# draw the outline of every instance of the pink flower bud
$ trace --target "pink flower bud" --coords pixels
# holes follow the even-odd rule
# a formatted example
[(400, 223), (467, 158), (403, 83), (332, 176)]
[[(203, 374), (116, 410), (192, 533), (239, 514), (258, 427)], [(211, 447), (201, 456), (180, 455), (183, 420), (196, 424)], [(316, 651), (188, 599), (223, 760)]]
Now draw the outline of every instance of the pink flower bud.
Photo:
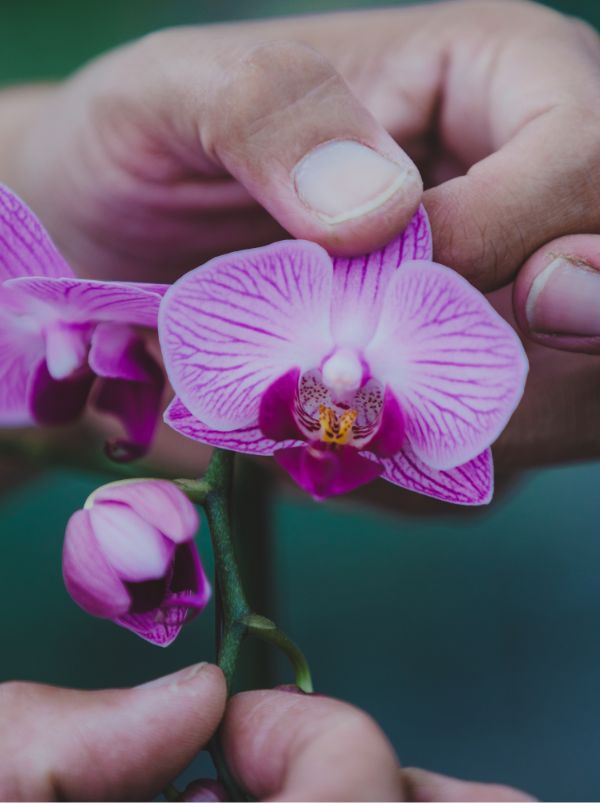
[(67, 589), (77, 604), (91, 615), (110, 619), (155, 644), (165, 647), (176, 638), (184, 623), (202, 610), (210, 599), (210, 588), (193, 539), (200, 523), (192, 502), (173, 483), (163, 480), (122, 480), (103, 486), (90, 496), (84, 508), (73, 514), (67, 526), (63, 552), (63, 575)]

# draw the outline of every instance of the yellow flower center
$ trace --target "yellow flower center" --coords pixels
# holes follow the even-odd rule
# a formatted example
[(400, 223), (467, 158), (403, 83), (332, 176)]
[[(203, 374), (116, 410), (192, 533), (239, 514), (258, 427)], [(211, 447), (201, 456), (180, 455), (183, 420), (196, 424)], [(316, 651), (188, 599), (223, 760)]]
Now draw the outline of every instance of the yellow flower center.
[(357, 411), (353, 409), (347, 411), (338, 416), (333, 409), (324, 405), (320, 405), (319, 411), (320, 433), (320, 440), (326, 443), (338, 445), (343, 445), (348, 443), (352, 436), (352, 428), (357, 417)]

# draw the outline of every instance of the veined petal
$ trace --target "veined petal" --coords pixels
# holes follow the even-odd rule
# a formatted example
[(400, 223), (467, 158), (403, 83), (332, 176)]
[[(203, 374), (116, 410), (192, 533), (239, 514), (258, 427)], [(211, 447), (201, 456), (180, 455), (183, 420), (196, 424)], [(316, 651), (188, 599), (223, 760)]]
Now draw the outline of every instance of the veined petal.
[(323, 500), (331, 496), (349, 492), (376, 479), (383, 470), (383, 465), (362, 455), (355, 449), (349, 446), (339, 447), (335, 450), (317, 445), (304, 444), (300, 446), (280, 448), (274, 454), (275, 459), (290, 475), (298, 485), (318, 500)]
[(361, 348), (366, 344), (375, 331), (388, 284), (398, 267), (405, 261), (419, 259), (427, 260), (431, 258), (432, 244), (429, 223), (425, 209), (421, 205), (404, 232), (383, 248), (363, 257), (351, 258), (332, 257), (334, 268), (334, 279), (331, 311), (333, 332), (337, 344)]
[(168, 407), (164, 415), (164, 421), (173, 429), (188, 438), (213, 446), (243, 453), (267, 456), (271, 456), (276, 448), (281, 444), (264, 436), (257, 423), (246, 428), (224, 432), (207, 427), (194, 416), (179, 399), (175, 398)]
[(160, 309), (159, 332), (166, 369), (174, 389), (187, 408), (208, 427), (223, 430), (244, 429), (255, 425), (262, 394), (273, 381), (292, 368), (304, 369), (318, 364), (332, 347), (329, 320), (332, 274), (331, 261), (325, 251), (315, 244), (302, 241), (285, 241), (263, 248), (233, 253), (213, 260), (183, 277), (167, 292)]
[(128, 480), (108, 484), (97, 490), (93, 495), (93, 504), (105, 501), (110, 501), (129, 506), (143, 520), (151, 523), (164, 535), (176, 543), (182, 543), (193, 539), (199, 527), (199, 518), (194, 506), (180, 489), (170, 481), (156, 479), (144, 479), (142, 480)]
[[(29, 425), (34, 421), (30, 405), (29, 386), (33, 376), (44, 359), (44, 342), (41, 332), (28, 328), (17, 315), (13, 314), (3, 305), (0, 309), (0, 427), (15, 427)], [(0, 304), (3, 304), (8, 292), (0, 296)]]
[(16, 288), (21, 292), (50, 306), (59, 312), (63, 320), (69, 322), (118, 322), (156, 328), (161, 296), (157, 293), (146, 290), (143, 284), (98, 281), (73, 278), (52, 278), (32, 276), (7, 280), (6, 286)]
[(450, 503), (474, 506), (490, 503), (493, 493), (493, 464), (491, 450), (487, 449), (475, 458), (467, 463), (448, 470), (439, 470), (433, 469), (424, 463), (415, 455), (408, 444), (394, 457), (380, 460), (384, 467), (382, 478), (403, 488)]
[(38, 219), (24, 203), (6, 187), (0, 184), (0, 282), (6, 279), (23, 276), (73, 277), (72, 270), (57, 250)]
[(90, 520), (89, 511), (81, 510), (72, 515), (67, 526), (63, 552), (63, 574), (66, 587), (70, 594), (80, 607), (92, 615), (107, 618), (121, 615), (129, 609), (130, 597), (116, 573), (108, 563), (95, 538)]
[(376, 334), (364, 353), (374, 376), (387, 383), (398, 399), (406, 418), (406, 434), (415, 454), (431, 467), (441, 469), (462, 465), (478, 455), (495, 440), (507, 424), (523, 393), (528, 364), (521, 342), (512, 328), (466, 280), (447, 267), (427, 262), (411, 262), (403, 265), (389, 285)]

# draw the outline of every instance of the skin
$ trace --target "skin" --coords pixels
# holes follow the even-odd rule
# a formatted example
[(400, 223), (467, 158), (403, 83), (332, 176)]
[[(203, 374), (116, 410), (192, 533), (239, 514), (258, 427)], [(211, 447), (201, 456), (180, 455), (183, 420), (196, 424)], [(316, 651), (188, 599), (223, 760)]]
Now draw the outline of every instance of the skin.
[[(202, 664), (133, 689), (77, 691), (27, 683), (0, 684), (0, 708), (3, 720), (13, 724), (0, 730), (0, 800), (151, 800), (204, 747), (221, 720), (225, 706), (225, 683), (218, 667)], [(337, 700), (280, 690), (260, 691), (238, 694), (230, 703), (224, 718), (222, 736), (231, 768), (240, 783), (257, 799), (285, 801), (401, 801), (405, 800), (526, 801), (531, 797), (506, 787), (462, 782), (420, 770), (400, 769), (393, 749), (375, 722), (358, 709)]]
[[(596, 33), (584, 24), (530, 3), (490, 0), (159, 32), (104, 56), (60, 85), (17, 88), (0, 93), (0, 177), (33, 205), (68, 259), (84, 276), (167, 281), (218, 253), (261, 244), (289, 233), (321, 243), (334, 253), (359, 254), (381, 245), (403, 228), (420, 200), (422, 187), (407, 155), (425, 176), (424, 202), (431, 218), (436, 259), (469, 277), (523, 333), (533, 367), (525, 399), (496, 447), (498, 463), (504, 470), (600, 455), (600, 339), (566, 331), (556, 303), (546, 305), (543, 333), (534, 328), (526, 312), (533, 282), (559, 254), (574, 268), (600, 271), (600, 137), (600, 49)], [(15, 726), (0, 735), (8, 798), (78, 799), (150, 796), (192, 756), (216, 726), (224, 706), (222, 683), (215, 668), (199, 673), (193, 682), (140, 691), (74, 692), (24, 684), (0, 686), (0, 705)], [(255, 692), (237, 697), (228, 709), (224, 733), (239, 778), (260, 796), (284, 799), (528, 800), (512, 790), (471, 785), (416, 770), (399, 773), (389, 746), (374, 724), (353, 709), (325, 698), (291, 698), (279, 692)], [(380, 206), (336, 224), (325, 222), (298, 196), (296, 164), (312, 149), (331, 140), (361, 141), (407, 170), (407, 180)], [(326, 753), (353, 759), (348, 771), (333, 777), (322, 765)], [(23, 741), (39, 763), (35, 772), (18, 761)], [(576, 310), (581, 298), (570, 297), (568, 266), (562, 305)], [(94, 721), (93, 738), (85, 738), (87, 721)], [(47, 740), (46, 720), (56, 738)]]

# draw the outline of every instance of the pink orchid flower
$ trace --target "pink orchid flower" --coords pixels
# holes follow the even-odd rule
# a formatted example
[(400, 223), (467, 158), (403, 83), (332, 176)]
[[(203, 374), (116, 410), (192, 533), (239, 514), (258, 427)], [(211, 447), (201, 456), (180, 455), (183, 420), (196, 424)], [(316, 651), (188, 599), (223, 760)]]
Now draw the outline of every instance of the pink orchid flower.
[(319, 499), (353, 489), (380, 476), (396, 485), (455, 504), (480, 505), (492, 499), (493, 465), (489, 447), (504, 428), (522, 395), (528, 364), (519, 338), (479, 292), (453, 270), (432, 262), (431, 234), (425, 211), (421, 207), (404, 233), (382, 250), (358, 259), (334, 258), (311, 242), (289, 241), (219, 257), (182, 277), (165, 295), (159, 315), (159, 333), (166, 370), (177, 395), (164, 418), (172, 428), (193, 439), (235, 451), (274, 456), (300, 486)]
[(117, 458), (138, 456), (148, 447), (157, 423), (164, 384), (163, 372), (131, 325), (155, 328), (161, 296), (165, 289), (161, 286), (77, 279), (33, 213), (8, 189), (0, 185), (0, 426), (13, 427), (37, 423), (47, 425), (69, 423), (81, 415), (89, 396), (96, 409), (117, 416), (124, 427), (127, 438), (113, 442), (110, 455)]
[(173, 483), (162, 480), (125, 480), (103, 486), (91, 495), (83, 509), (73, 514), (67, 526), (63, 554), (63, 575), (67, 589), (77, 604), (93, 616), (110, 619), (156, 645), (167, 646), (176, 638), (185, 623), (203, 609), (209, 601), (211, 592), (194, 540), (199, 524), (197, 512), (189, 500)]

